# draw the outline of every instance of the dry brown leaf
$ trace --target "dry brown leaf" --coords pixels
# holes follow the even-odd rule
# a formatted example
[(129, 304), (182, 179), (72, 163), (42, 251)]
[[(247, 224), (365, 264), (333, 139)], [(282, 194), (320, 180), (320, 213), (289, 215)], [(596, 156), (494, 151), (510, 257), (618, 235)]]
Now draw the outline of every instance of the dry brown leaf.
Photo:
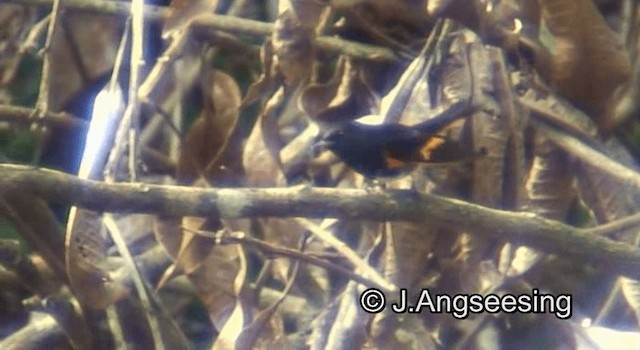
[[(207, 187), (211, 184), (222, 182), (227, 173), (227, 169), (224, 165), (222, 155), (226, 150), (230, 137), (236, 126), (239, 114), (238, 109), (241, 103), (241, 92), (234, 79), (224, 72), (214, 70), (209, 73), (203, 84), (203, 88), (205, 97), (204, 110), (192, 125), (185, 138), (180, 153), (176, 177), (179, 183), (190, 183), (198, 179), (192, 186)], [(218, 231), (222, 226), (219, 218), (212, 217), (206, 218), (186, 217), (182, 219), (182, 230), (178, 224), (171, 219), (157, 219), (154, 231), (158, 241), (163, 244), (168, 253), (175, 260), (175, 265), (168, 269), (159, 284), (161, 286), (177, 273), (184, 271), (188, 276), (201, 266), (213, 249), (214, 243), (212, 239), (197, 235), (192, 231), (203, 230)]]
[[(442, 128), (457, 118), (464, 117), (471, 112), (469, 106), (473, 105), (477, 108), (485, 108), (487, 104), (486, 94), (473, 81), (473, 70), (469, 63), (468, 52), (469, 41), (478, 42), (478, 38), (468, 31), (463, 35), (457, 35), (453, 32), (454, 24), (450, 21), (443, 21), (435, 38), (441, 38), (430, 57), (417, 57), (412, 65), (417, 64), (414, 68), (408, 67), (392, 91), (383, 98), (382, 103), (384, 109), (389, 109), (386, 121), (391, 122), (397, 121), (403, 124), (422, 128), (428, 125), (433, 125), (435, 116), (443, 115), (448, 110), (458, 110), (454, 113), (448, 113), (451, 117), (441, 118), (447, 123), (439, 123)], [(392, 105), (401, 100), (406, 100), (403, 110), (396, 110)], [(398, 91), (393, 104), (385, 102), (396, 90)], [(408, 82), (406, 86), (397, 86), (404, 81)], [(424, 70), (430, 65), (429, 71)]]
[(332, 325), (336, 322), (341, 296), (323, 308), (319, 314), (314, 318), (309, 327), (312, 330), (306, 338), (305, 346), (313, 350), (317, 350), (326, 349), (327, 335), (331, 329)]
[[(465, 149), (473, 149), (475, 154), (479, 154), (483, 149), (485, 155), (474, 160), (469, 164), (459, 164), (449, 167), (446, 180), (437, 182), (441, 189), (459, 192), (461, 188), (468, 187), (468, 196), (475, 202), (492, 207), (502, 207), (505, 157), (509, 136), (508, 125), (505, 121), (494, 97), (496, 74), (493, 64), (498, 49), (485, 46), (476, 35), (461, 36), (451, 44), (450, 55), (443, 65), (442, 80), (442, 100), (454, 96), (452, 100), (468, 98), (475, 107), (471, 116), (465, 120), (461, 120), (452, 126), (458, 128), (458, 138)], [(494, 242), (462, 231), (455, 242), (450, 243), (449, 252), (438, 253), (450, 268), (459, 276), (451, 281), (442, 280), (443, 285), (452, 285), (463, 290), (480, 290), (476, 278), (479, 265), (485, 257)], [(443, 239), (437, 244), (448, 244)], [(461, 287), (455, 286), (461, 282)]]
[[(570, 160), (567, 154), (542, 136), (537, 135), (535, 140), (534, 149), (535, 153), (525, 186), (525, 194), (523, 209), (551, 219), (564, 221), (566, 217), (571, 204), (575, 197), (575, 190), (573, 186), (574, 174)], [(500, 271), (509, 276), (516, 276), (521, 275), (530, 270), (543, 256), (540, 252), (525, 246), (519, 246), (508, 244), (503, 247), (499, 260)]]
[[(608, 100), (619, 86), (629, 78), (631, 69), (628, 54), (625, 50), (615, 34), (609, 27), (595, 5), (592, 0), (541, 0), (542, 15), (553, 37), (551, 65), (550, 74), (547, 78), (559, 92), (566, 96), (594, 117), (600, 128), (612, 125), (608, 120), (602, 120), (602, 114)], [(603, 130), (605, 134), (610, 130)]]
[(101, 214), (91, 211), (72, 207), (69, 217), (68, 226), (73, 230), (67, 232), (65, 257), (67, 272), (69, 276), (70, 284), (75, 296), (79, 299), (82, 304), (94, 308), (105, 308), (128, 295), (130, 290), (121, 282), (113, 277), (120, 264), (116, 264), (105, 255), (110, 244), (102, 221)]
[(265, 140), (265, 136), (262, 131), (262, 129), (259, 125), (255, 125), (246, 142), (243, 154), (243, 166), (246, 172), (246, 177), (245, 182), (247, 186), (260, 187), (268, 187), (281, 186), (284, 181), (284, 176), (278, 163), (272, 156)]
[(195, 217), (184, 217), (180, 226), (179, 221), (166, 218), (155, 220), (154, 232), (158, 240), (163, 246), (167, 252), (174, 261), (174, 265), (170, 266), (165, 272), (158, 285), (159, 288), (163, 287), (166, 283), (177, 274), (182, 273), (190, 275), (204, 263), (209, 255), (212, 251), (215, 243), (213, 239), (195, 234), (193, 231), (206, 230), (214, 232), (221, 228), (219, 220), (212, 222), (208, 219)]
[(549, 76), (551, 55), (548, 50), (541, 42), (539, 33), (540, 13), (539, 1), (519, 0), (489, 1), (471, 0), (448, 0), (446, 1), (428, 1), (426, 11), (433, 17), (444, 16), (455, 20), (473, 31), (480, 36), (485, 43), (499, 47), (505, 50), (507, 54), (514, 54), (532, 63), (542, 76)]
[(277, 67), (277, 60), (275, 60), (274, 51), (272, 40), (268, 39), (260, 50), (260, 60), (263, 70), (258, 80), (252, 83), (249, 87), (242, 104), (244, 106), (248, 105), (254, 102), (258, 99), (265, 96), (271, 96), (277, 87), (281, 85), (282, 76)]
[[(611, 176), (586, 164), (579, 163), (577, 167), (578, 188), (581, 197), (596, 216), (598, 223), (605, 223), (623, 218), (637, 212), (640, 207), (640, 200), (633, 189), (612, 179)], [(615, 302), (620, 294), (625, 298), (628, 305), (636, 316), (636, 326), (640, 321), (640, 295), (637, 281), (625, 278), (619, 278), (615, 286), (610, 292), (609, 300), (599, 305), (600, 309), (596, 311), (600, 320), (611, 317), (617, 320), (620, 304)], [(632, 168), (636, 168), (635, 163), (628, 151), (613, 137), (606, 144), (607, 150), (613, 159)], [(636, 228), (608, 233), (610, 237), (636, 247), (640, 239)]]
[(526, 184), (526, 188), (527, 198), (525, 206), (525, 210), (535, 213), (548, 218), (563, 221), (575, 196), (575, 190), (572, 185), (574, 172), (571, 167), (570, 159), (566, 153), (559, 149), (541, 136), (537, 136), (535, 146), (535, 155)]
[(214, 221), (205, 218), (191, 217), (183, 217), (182, 222), (183, 232), (181, 246), (176, 259), (177, 264), (188, 274), (192, 273), (207, 257), (211, 252), (214, 246), (214, 240), (192, 233), (193, 231), (204, 230), (215, 232), (221, 228), (221, 224), (219, 220), (213, 219)]
[[(632, 190), (629, 185), (623, 184), (602, 171), (580, 162), (577, 167), (578, 187), (581, 197), (594, 213), (599, 223), (604, 223), (620, 219), (637, 212), (640, 205), (640, 200), (635, 196), (636, 191)], [(615, 139), (610, 139), (607, 144), (607, 150), (610, 155), (619, 162), (632, 168), (636, 168), (634, 160), (627, 150)], [(630, 244), (636, 244), (636, 230), (631, 229), (623, 232), (616, 232), (612, 234), (615, 238), (624, 240)]]
[(545, 89), (541, 89), (531, 88), (532, 82), (521, 75), (512, 76), (513, 85), (527, 90), (521, 90), (518, 98), (520, 103), (548, 123), (563, 130), (568, 133), (591, 145), (595, 145), (599, 143), (596, 137), (598, 131), (595, 125), (584, 113), (579, 111), (574, 106)]
[(375, 101), (371, 90), (363, 80), (362, 74), (354, 66), (350, 59), (342, 57), (339, 61), (333, 77), (326, 83), (322, 84), (311, 84), (305, 87), (299, 98), (300, 108), (314, 121), (318, 123), (332, 123), (348, 121), (364, 115), (371, 114)]
[(302, 110), (313, 120), (320, 119), (321, 122), (323, 119), (318, 117), (322, 111), (331, 105), (341, 105), (348, 99), (350, 91), (349, 86), (350, 77), (354, 74), (349, 60), (341, 57), (337, 64), (334, 74), (328, 82), (324, 83), (313, 83), (306, 86), (301, 94), (298, 102)]
[(522, 205), (524, 194), (524, 190), (526, 159), (526, 142), (525, 134), (529, 118), (529, 111), (522, 107), (518, 102), (516, 97), (515, 88), (510, 77), (511, 73), (508, 67), (505, 55), (501, 52), (496, 50), (492, 50), (493, 56), (492, 60), (495, 71), (493, 83), (495, 87), (495, 93), (498, 107), (501, 112), (501, 116), (504, 120), (505, 130), (508, 134), (508, 138), (504, 160), (505, 164), (503, 178), (503, 194), (502, 199), (503, 207), (508, 208), (518, 208)]
[[(470, 127), (474, 145), (477, 149), (484, 148), (486, 155), (473, 163), (472, 185), (471, 194), (473, 202), (487, 206), (497, 208), (501, 207), (504, 195), (503, 186), (505, 167), (505, 156), (511, 132), (502, 110), (496, 116), (485, 112), (475, 112), (470, 121)], [(493, 98), (495, 94), (494, 83), (496, 79), (496, 72), (493, 62), (500, 54), (496, 48), (486, 47), (476, 40), (474, 43), (468, 46), (470, 63), (473, 71), (474, 100), (492, 101), (491, 105), (498, 105)]]
[(413, 0), (330, 0), (332, 6), (338, 9), (346, 9), (362, 7), (366, 7), (371, 11), (383, 21), (394, 21), (418, 26), (426, 20), (426, 14), (424, 10), (425, 6), (428, 1), (422, 0), (415, 1)]
[(200, 15), (214, 13), (218, 6), (218, 0), (172, 0), (169, 6), (169, 10), (164, 25), (163, 32), (165, 36), (172, 31), (186, 27), (194, 18)]
[[(192, 282), (198, 296), (205, 306), (212, 322), (219, 331), (226, 321), (234, 304), (233, 283), (239, 268), (237, 246), (233, 245), (215, 245), (215, 241), (211, 238), (198, 235), (181, 227), (178, 219), (164, 218), (158, 218), (155, 223), (154, 232), (165, 249), (175, 262), (165, 273), (158, 285), (162, 287), (171, 278), (180, 273), (185, 273)], [(190, 223), (188, 228), (198, 230), (207, 230), (208, 224), (206, 219), (190, 217), (185, 217), (182, 221)]]
[(165, 250), (166, 253), (174, 260), (177, 258), (180, 248), (182, 240), (181, 230), (179, 226), (180, 219), (176, 218), (155, 217), (153, 224), (153, 232), (156, 239)]
[(424, 9), (425, 1), (421, 0), (331, 0), (330, 4), (338, 14), (344, 15), (345, 20), (340, 23), (339, 31), (346, 33), (365, 33), (369, 40), (394, 49), (409, 56), (412, 50), (412, 44), (420, 42), (428, 25), (427, 15)]
[(3, 33), (0, 37), (0, 87), (4, 87), (13, 80), (17, 72), (19, 64), (22, 58), (21, 49), (27, 49), (21, 47), (36, 19), (37, 12), (36, 8), (32, 7), (23, 6), (16, 4), (0, 4), (0, 25), (3, 29)]
[[(243, 158), (243, 163), (246, 170), (248, 180), (253, 178), (259, 182), (266, 181), (272, 183), (281, 181), (279, 175), (282, 171), (282, 161), (280, 157), (280, 153), (285, 141), (282, 139), (281, 132), (280, 121), (282, 117), (283, 111), (286, 107), (287, 103), (285, 88), (281, 87), (268, 99), (250, 136), (244, 151)], [(273, 162), (276, 166), (275, 173), (271, 172), (275, 169), (268, 166), (262, 169), (257, 169), (258, 164), (263, 164), (266, 162)], [(262, 174), (265, 170), (274, 176), (268, 179), (257, 178), (254, 176)], [(267, 154), (270, 160), (258, 159), (261, 154)]]
[(52, 61), (49, 92), (50, 96), (49, 108), (54, 111), (59, 110), (97, 78), (107, 73), (112, 69), (121, 36), (121, 26), (123, 22), (116, 18), (79, 12), (66, 12), (60, 19), (59, 25), (52, 39), (50, 50), (50, 56)]
[(373, 340), (371, 345), (377, 349), (403, 349), (426, 350), (431, 350), (439, 348), (436, 344), (437, 333), (429, 330), (422, 319), (410, 317), (403, 320), (402, 325), (393, 329), (393, 335), (391, 338), (388, 333), (383, 334), (380, 338)]
[(217, 329), (221, 330), (228, 318), (233, 308), (235, 297), (233, 285), (240, 268), (238, 246), (232, 245), (227, 246), (215, 246), (205, 260), (201, 264), (189, 277), (193, 284), (200, 299), (204, 304), (212, 322)]
[[(285, 334), (283, 319), (276, 311), (289, 294), (297, 279), (299, 268), (299, 264), (295, 264), (290, 271), (288, 280), (281, 296), (272, 304), (266, 308), (258, 311), (257, 305), (253, 305), (255, 298), (247, 298), (248, 293), (236, 290), (237, 299), (236, 308), (238, 308), (240, 302), (244, 303), (244, 308), (254, 314), (251, 318), (246, 320), (245, 324), (237, 338), (236, 344), (236, 349), (258, 349), (289, 348), (288, 343), (286, 339)], [(227, 322), (233, 322), (236, 320), (231, 319)]]
[(209, 73), (203, 84), (204, 96), (204, 108), (201, 114), (191, 126), (185, 137), (178, 162), (177, 179), (179, 183), (191, 183), (201, 176), (209, 180), (214, 179), (224, 171), (221, 162), (221, 156), (225, 150), (230, 137), (237, 123), (241, 101), (241, 92), (235, 80), (226, 73), (216, 70)]
[[(178, 220), (174, 220), (166, 218), (162, 219), (159, 218), (155, 220), (156, 224), (154, 228), (154, 232), (158, 240), (175, 262), (165, 272), (158, 284), (158, 288), (163, 287), (171, 278), (180, 273), (184, 273), (191, 277), (198, 268), (207, 269), (215, 269), (219, 266), (211, 265), (205, 265), (209, 256), (216, 247), (213, 239), (199, 235), (193, 232), (201, 230), (215, 232), (222, 228), (222, 224), (219, 218), (215, 217), (204, 218), (196, 217), (183, 217), (180, 225)], [(206, 183), (199, 181), (193, 186), (206, 187)], [(226, 251), (225, 248), (218, 247), (218, 250)]]
[[(247, 284), (247, 261), (243, 247), (239, 245), (233, 245), (227, 247), (236, 250), (238, 264), (234, 275), (227, 274), (227, 277), (232, 277), (231, 289), (227, 299), (235, 299), (233, 307), (226, 318), (219, 313), (231, 305), (224, 305), (224, 309), (217, 308), (212, 311), (211, 306), (216, 304), (221, 307), (220, 300), (216, 300), (211, 297), (213, 293), (209, 295), (210, 297), (204, 300), (208, 308), (212, 320), (219, 330), (219, 334), (212, 348), (214, 350), (220, 350), (235, 349), (239, 341), (241, 341), (240, 336), (245, 325), (251, 321), (251, 311), (253, 307), (248, 297)], [(210, 290), (215, 292), (215, 289)]]

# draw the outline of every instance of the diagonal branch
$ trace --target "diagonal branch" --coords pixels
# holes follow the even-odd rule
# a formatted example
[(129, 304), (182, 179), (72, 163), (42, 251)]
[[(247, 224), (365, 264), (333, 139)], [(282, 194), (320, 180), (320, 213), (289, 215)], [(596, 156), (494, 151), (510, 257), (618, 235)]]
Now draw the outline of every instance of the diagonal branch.
[(72, 205), (100, 211), (150, 213), (169, 216), (204, 216), (217, 215), (228, 218), (253, 217), (299, 217), (322, 218), (329, 217), (358, 220), (401, 221), (423, 222), (427, 225), (452, 227), (474, 234), (532, 247), (548, 253), (570, 257), (581, 262), (602, 263), (612, 272), (634, 278), (640, 278), (640, 252), (632, 247), (556, 221), (545, 219), (530, 213), (518, 213), (493, 209), (446, 197), (401, 190), (378, 192), (353, 189), (313, 188), (308, 187), (251, 189), (211, 189), (131, 183), (106, 184), (101, 182), (86, 180), (52, 170), (16, 165), (0, 164), (0, 192), (15, 191), (31, 193), (50, 201)]

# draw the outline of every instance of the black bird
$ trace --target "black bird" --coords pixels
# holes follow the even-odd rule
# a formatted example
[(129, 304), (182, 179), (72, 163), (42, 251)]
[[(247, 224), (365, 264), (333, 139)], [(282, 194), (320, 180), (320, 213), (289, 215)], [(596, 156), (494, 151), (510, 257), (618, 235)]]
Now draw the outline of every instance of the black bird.
[(464, 150), (460, 143), (450, 138), (442, 125), (431, 123), (421, 127), (412, 127), (399, 124), (386, 124), (374, 125), (364, 124), (357, 121), (352, 121), (326, 132), (314, 147), (315, 153), (328, 148), (352, 169), (370, 179), (389, 177), (395, 177), (405, 174), (414, 168), (417, 163), (449, 163), (472, 158), (471, 152)]

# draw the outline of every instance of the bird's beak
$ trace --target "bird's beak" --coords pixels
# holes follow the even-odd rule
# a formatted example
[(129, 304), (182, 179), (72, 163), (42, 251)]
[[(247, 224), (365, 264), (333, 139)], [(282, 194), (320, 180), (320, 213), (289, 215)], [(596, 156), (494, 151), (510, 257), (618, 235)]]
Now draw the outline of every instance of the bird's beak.
[(320, 140), (313, 144), (312, 148), (313, 156), (316, 157), (320, 155), (320, 154), (328, 149), (331, 144), (330, 142), (323, 139)]

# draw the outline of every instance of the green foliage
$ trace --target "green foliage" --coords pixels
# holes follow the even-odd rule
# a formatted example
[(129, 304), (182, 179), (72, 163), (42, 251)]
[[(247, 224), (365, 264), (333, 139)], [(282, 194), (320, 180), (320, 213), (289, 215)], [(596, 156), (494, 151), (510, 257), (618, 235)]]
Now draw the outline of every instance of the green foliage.
[(32, 161), (38, 142), (38, 135), (36, 131), (24, 130), (15, 132), (8, 129), (0, 129), (0, 157), (14, 162), (27, 163)]
[(11, 95), (13, 104), (21, 106), (32, 106), (36, 103), (38, 95), (41, 73), (41, 60), (34, 55), (26, 55), (21, 62), (16, 77), (9, 86), (9, 91)]

